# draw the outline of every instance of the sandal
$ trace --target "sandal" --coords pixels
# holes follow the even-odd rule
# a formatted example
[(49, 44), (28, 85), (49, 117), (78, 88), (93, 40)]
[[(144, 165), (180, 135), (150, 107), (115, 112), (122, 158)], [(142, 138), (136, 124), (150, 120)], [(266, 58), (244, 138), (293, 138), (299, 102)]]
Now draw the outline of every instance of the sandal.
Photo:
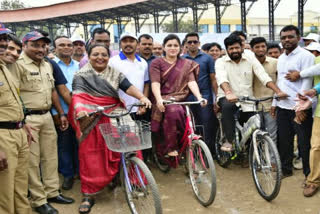
[[(86, 214), (90, 213), (92, 207), (94, 206), (95, 202), (93, 198), (85, 197), (82, 200), (82, 201), (79, 207), (79, 213), (82, 214)], [(86, 209), (85, 211), (81, 211), (81, 209)], [(87, 202), (90, 204), (85, 204), (83, 203)]]
[(224, 142), (220, 148), (222, 151), (227, 152), (232, 152), (233, 150), (233, 145), (228, 142), (225, 142), (225, 144)]
[(166, 155), (169, 157), (175, 157), (179, 155), (177, 151), (175, 150), (170, 152)]

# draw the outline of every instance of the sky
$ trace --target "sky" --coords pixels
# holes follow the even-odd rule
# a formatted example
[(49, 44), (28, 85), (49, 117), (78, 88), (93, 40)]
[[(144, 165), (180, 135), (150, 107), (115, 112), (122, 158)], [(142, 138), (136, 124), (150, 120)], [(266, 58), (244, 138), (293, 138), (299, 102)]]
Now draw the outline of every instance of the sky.
[[(284, 18), (288, 17), (296, 12), (297, 12), (298, 6), (298, 0), (281, 0), (281, 1), (277, 8), (275, 12), (275, 18), (279, 17), (280, 18)], [(250, 18), (251, 17), (268, 17), (268, 0), (257, 0), (259, 1), (255, 2), (249, 13)], [(36, 7), (37, 6), (41, 6), (53, 4), (63, 2), (70, 1), (72, 0), (19, 0), (30, 6)], [(305, 7), (305, 10), (310, 10), (318, 12), (320, 16), (320, 11), (319, 0), (307, 0)], [(239, 0), (232, 0), (232, 3), (235, 4), (240, 5)], [(250, 2), (247, 2), (247, 8), (250, 4)], [(274, 0), (275, 3), (278, 0)]]

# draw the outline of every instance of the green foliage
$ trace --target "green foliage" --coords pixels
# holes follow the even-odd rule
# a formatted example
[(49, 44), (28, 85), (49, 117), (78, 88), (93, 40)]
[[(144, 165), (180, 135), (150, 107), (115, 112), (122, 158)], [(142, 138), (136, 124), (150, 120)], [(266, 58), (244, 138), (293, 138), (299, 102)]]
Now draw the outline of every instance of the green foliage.
[[(178, 31), (181, 33), (185, 33), (192, 32), (194, 31), (194, 27), (193, 22), (192, 20), (185, 21), (181, 20), (182, 21), (178, 22)], [(174, 32), (174, 28), (173, 21), (169, 22), (162, 25), (162, 30), (165, 32), (171, 33), (169, 32)]]
[(27, 6), (24, 3), (19, 0), (4, 0), (2, 1), (0, 6), (1, 10), (14, 10), (24, 8)]

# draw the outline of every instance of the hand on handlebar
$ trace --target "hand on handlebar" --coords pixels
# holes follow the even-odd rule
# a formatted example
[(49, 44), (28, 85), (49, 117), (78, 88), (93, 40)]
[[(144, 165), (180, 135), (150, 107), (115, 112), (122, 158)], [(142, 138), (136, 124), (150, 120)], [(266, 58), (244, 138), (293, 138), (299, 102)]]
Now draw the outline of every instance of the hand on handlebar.
[(281, 91), (276, 94), (277, 98), (277, 99), (282, 100), (287, 98), (288, 96), (289, 95)]
[(139, 101), (142, 102), (140, 103), (145, 105), (145, 107), (150, 109), (152, 105), (151, 101), (146, 97), (144, 95), (142, 98), (141, 97)]
[(205, 107), (207, 104), (207, 100), (203, 98), (199, 98), (201, 99), (198, 99), (198, 101), (202, 102), (200, 103), (201, 107)]
[(162, 98), (161, 100), (158, 100), (156, 106), (157, 104), (157, 106), (160, 111), (160, 112), (164, 112), (165, 111), (165, 107), (163, 103), (163, 102)]
[(231, 92), (227, 93), (226, 94), (226, 98), (229, 102), (234, 103), (238, 101), (238, 97)]
[(78, 118), (89, 117), (89, 116), (88, 112), (84, 111), (81, 111), (77, 113), (76, 118)]

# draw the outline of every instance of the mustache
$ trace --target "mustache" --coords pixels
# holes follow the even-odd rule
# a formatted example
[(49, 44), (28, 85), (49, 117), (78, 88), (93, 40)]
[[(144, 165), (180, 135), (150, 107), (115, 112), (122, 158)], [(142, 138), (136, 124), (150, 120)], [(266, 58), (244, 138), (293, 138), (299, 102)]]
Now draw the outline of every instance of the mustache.
[(123, 48), (125, 49), (129, 47), (130, 48), (134, 48), (132, 46), (128, 45)]

